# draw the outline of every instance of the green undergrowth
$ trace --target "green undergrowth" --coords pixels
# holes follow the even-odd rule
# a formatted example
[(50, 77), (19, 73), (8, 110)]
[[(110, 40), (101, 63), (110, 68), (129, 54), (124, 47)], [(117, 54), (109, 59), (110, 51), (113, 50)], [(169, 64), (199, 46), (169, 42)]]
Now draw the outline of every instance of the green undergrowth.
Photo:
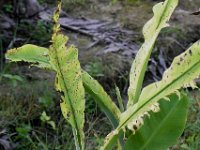
[(28, 41), (26, 41), (27, 43), (31, 42), (33, 43), (37, 43), (44, 46), (48, 44), (51, 38), (52, 26), (52, 24), (50, 23), (45, 22), (41, 20), (39, 20), (34, 22), (30, 22), (22, 21), (18, 26), (18, 30), (17, 35), (22, 35), (23, 33), (23, 37)]
[(89, 0), (63, 0), (63, 6), (66, 11), (71, 11), (76, 8), (84, 8), (89, 6), (87, 4), (91, 1)]
[[(15, 149), (17, 150), (30, 149), (59, 149), (74, 149), (73, 136), (68, 123), (64, 119), (60, 111), (59, 100), (59, 96), (53, 89), (53, 81), (49, 78), (42, 82), (41, 82), (39, 78), (34, 78), (32, 79), (27, 71), (29, 68), (25, 66), (18, 67), (18, 65), (12, 66), (11, 64), (4, 72), (11, 75), (15, 74), (23, 79), (22, 81), (17, 81), (16, 85), (14, 85), (11, 79), (3, 78), (0, 82), (0, 99), (1, 103), (0, 108), (0, 132), (4, 130), (6, 131), (6, 136), (10, 137), (9, 143), (15, 143)], [(84, 130), (86, 135), (86, 142), (88, 146), (88, 150), (99, 146), (103, 144), (104, 137), (108, 134), (111, 129), (112, 128), (104, 114), (100, 110), (96, 103), (93, 101), (91, 96), (86, 95), (86, 121)], [(46, 121), (45, 123), (41, 118), (44, 111), (47, 115), (42, 117), (49, 117), (51, 121), (55, 123), (55, 129)], [(45, 76), (49, 72), (40, 72), (40, 76)], [(16, 68), (17, 72), (10, 68)], [(25, 72), (25, 76), (21, 74)], [(36, 72), (41, 70), (35, 70)], [(31, 70), (34, 70), (32, 67)], [(1, 139), (1, 133), (0, 136)]]
[(186, 128), (182, 136), (178, 142), (177, 145), (174, 146), (174, 149), (187, 150), (196, 150), (200, 148), (200, 117), (199, 119), (200, 113), (200, 94), (199, 90), (194, 91), (190, 92), (190, 107), (189, 111), (188, 120), (186, 126)]

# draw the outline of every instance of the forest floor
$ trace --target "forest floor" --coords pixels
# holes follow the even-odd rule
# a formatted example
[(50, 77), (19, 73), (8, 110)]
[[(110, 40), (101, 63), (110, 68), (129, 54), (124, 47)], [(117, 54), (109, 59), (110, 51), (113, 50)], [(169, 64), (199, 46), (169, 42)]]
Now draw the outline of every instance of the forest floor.
[[(125, 95), (127, 90), (129, 69), (135, 54), (143, 41), (142, 31), (142, 27), (152, 16), (152, 6), (156, 3), (149, 0), (138, 2), (130, 3), (118, 1), (114, 4), (107, 0), (97, 1), (84, 0), (80, 2), (65, 2), (63, 6), (64, 13), (63, 14), (64, 22), (68, 19), (73, 19), (74, 23), (78, 21), (85, 23), (84, 20), (91, 21), (98, 20), (102, 23), (108, 23), (99, 31), (97, 35), (83, 34), (82, 28), (68, 29), (63, 27), (63, 31), (69, 38), (69, 44), (73, 44), (77, 46), (79, 50), (79, 57), (83, 68), (99, 81), (110, 94), (113, 99), (117, 99), (114, 88), (115, 83), (121, 89), (122, 95)], [(6, 145), (19, 149), (74, 149), (73, 138), (70, 127), (63, 118), (60, 110), (58, 94), (54, 91), (54, 73), (31, 67), (24, 63), (12, 64), (6, 63), (3, 67), (0, 77), (0, 139), (3, 139)], [(191, 12), (195, 11), (199, 8), (200, 4), (198, 0), (194, 0), (190, 2), (183, 0), (173, 15), (170, 22), (170, 28), (162, 30), (152, 54), (144, 85), (160, 79), (164, 70), (169, 66), (175, 56), (187, 49), (191, 44), (200, 39), (200, 17), (190, 15)], [(11, 28), (1, 30), (0, 35), (0, 50), (23, 45), (25, 43), (31, 43), (46, 47), (50, 44), (51, 30), (52, 24), (47, 20), (52, 11), (53, 4), (47, 6), (45, 1), (40, 1), (43, 6), (48, 8), (37, 16), (32, 18), (21, 18), (20, 23), (9, 14), (15, 25)], [(93, 101), (91, 97), (87, 94), (86, 99), (86, 118), (85, 129), (87, 150), (98, 148), (102, 144), (105, 136), (109, 133), (112, 128), (108, 120)], [(190, 109), (186, 129), (176, 145), (170, 148), (176, 150), (195, 150), (200, 148), (200, 95), (199, 91), (190, 91)], [(101, 37), (111, 39), (114, 37), (114, 44), (103, 40), (98, 40)], [(131, 48), (124, 51), (124, 46), (120, 43), (126, 41)], [(10, 13), (8, 8), (0, 14)], [(119, 49), (112, 49), (118, 45)], [(126, 96), (123, 97), (125, 102), (126, 104)], [(128, 36), (123, 33), (127, 32)], [(75, 25), (69, 27), (77, 27)]]

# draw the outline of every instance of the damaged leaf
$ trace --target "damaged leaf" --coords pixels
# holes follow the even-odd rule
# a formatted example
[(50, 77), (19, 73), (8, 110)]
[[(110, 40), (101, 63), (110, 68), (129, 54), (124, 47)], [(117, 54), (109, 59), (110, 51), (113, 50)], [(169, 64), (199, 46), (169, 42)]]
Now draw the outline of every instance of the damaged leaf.
[(148, 62), (153, 48), (155, 42), (161, 29), (168, 26), (168, 22), (172, 14), (178, 3), (178, 0), (167, 0), (164, 2), (159, 3), (153, 7), (154, 16), (146, 23), (143, 29), (143, 33), (145, 42), (144, 43), (137, 54), (135, 59), (132, 65), (130, 73), (130, 86), (128, 90), (128, 94), (129, 100), (127, 106), (128, 107), (134, 104), (138, 101), (140, 95), (144, 77), (147, 67)]

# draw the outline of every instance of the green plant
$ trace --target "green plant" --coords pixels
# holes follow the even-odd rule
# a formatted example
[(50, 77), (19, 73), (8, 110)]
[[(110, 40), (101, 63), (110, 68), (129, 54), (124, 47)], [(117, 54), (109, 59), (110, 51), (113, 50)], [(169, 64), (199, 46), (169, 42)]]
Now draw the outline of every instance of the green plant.
[(19, 82), (23, 82), (24, 81), (23, 78), (17, 75), (8, 74), (2, 73), (0, 75), (0, 81), (1, 83), (3, 78), (9, 79), (14, 87), (16, 87), (18, 83)]
[(45, 87), (44, 94), (38, 98), (38, 101), (42, 107), (46, 110), (50, 107), (54, 107), (54, 105), (55, 105), (53, 100), (54, 94), (55, 93), (51, 93), (53, 92), (48, 88), (48, 84), (46, 84)]
[[(16, 127), (17, 136), (15, 138), (16, 141), (21, 140), (25, 143), (27, 143), (24, 145), (28, 147), (32, 142), (33, 144), (33, 142), (29, 134), (32, 130), (32, 128), (30, 124), (23, 124), (19, 127)], [(19, 146), (17, 146), (21, 148), (23, 147)]]
[(54, 30), (52, 38), (52, 44), (49, 49), (28, 44), (16, 49), (9, 50), (6, 56), (8, 60), (15, 61), (23, 61), (28, 62), (37, 67), (50, 69), (56, 71), (56, 89), (61, 95), (61, 109), (64, 117), (71, 125), (74, 136), (76, 148), (81, 150), (85, 148), (84, 141), (84, 131), (83, 133), (85, 102), (84, 93), (85, 91), (91, 95), (101, 109), (109, 119), (114, 129), (105, 139), (105, 141), (101, 149), (106, 150), (117, 147), (119, 148), (143, 150), (145, 149), (152, 150), (158, 149), (161, 150), (166, 149), (176, 142), (177, 138), (180, 136), (184, 129), (188, 110), (188, 99), (184, 92), (179, 90), (183, 87), (196, 87), (194, 79), (198, 77), (200, 73), (200, 41), (198, 41), (183, 53), (175, 58), (169, 69), (166, 70), (161, 81), (150, 84), (142, 89), (142, 84), (150, 55), (156, 40), (161, 30), (168, 26), (168, 22), (172, 14), (178, 3), (178, 0), (165, 0), (165, 2), (158, 3), (153, 9), (154, 15), (143, 28), (143, 32), (145, 41), (138, 53), (133, 63), (130, 74), (130, 86), (128, 90), (128, 103), (125, 111), (121, 98), (119, 90), (117, 88), (117, 94), (120, 106), (120, 110), (115, 104), (97, 81), (92, 78), (87, 72), (81, 69), (78, 59), (78, 51), (74, 46), (66, 47), (67, 37), (60, 33), (60, 26), (58, 20), (61, 7), (60, 0), (58, 7), (53, 17), (54, 25)]
[(100, 77), (104, 76), (103, 73), (104, 72), (102, 63), (97, 61), (98, 62), (93, 62), (88, 64), (85, 66), (85, 70), (93, 77)]
[(24, 125), (26, 124), (22, 125), (21, 127), (17, 127), (16, 130), (18, 134), (18, 138), (27, 138), (29, 136), (29, 132), (31, 132), (32, 128), (30, 125)]
[(3, 61), (4, 57), (3, 46), (2, 39), (0, 37), (0, 70), (2, 73), (3, 69), (4, 59)]
[(3, 6), (3, 10), (7, 13), (12, 13), (13, 12), (13, 8), (12, 4), (11, 4), (7, 3), (9, 4), (4, 4)]
[[(16, 142), (18, 140), (22, 140), (20, 141), (24, 143), (21, 145), (16, 145), (16, 149), (26, 149), (28, 147), (31, 149), (37, 149), (41, 147), (41, 149), (47, 150), (48, 149), (47, 147), (41, 140), (37, 135), (30, 124), (22, 124), (21, 126), (16, 128), (17, 134), (17, 136), (15, 138)], [(34, 143), (36, 142), (32, 140), (31, 136), (34, 136), (38, 143), (39, 144)]]
[(63, 0), (63, 5), (65, 9), (65, 10), (70, 11), (78, 7), (83, 7), (90, 1), (86, 0)]
[(41, 21), (37, 21), (37, 23), (35, 27), (31, 27), (34, 29), (32, 30), (36, 30), (34, 32), (30, 33), (30, 36), (34, 39), (39, 41), (44, 42), (48, 41), (51, 37), (51, 33), (52, 29), (51, 31), (52, 27), (51, 24), (45, 24), (45, 23)]
[(51, 117), (47, 115), (45, 111), (44, 110), (40, 117), (40, 120), (44, 123), (46, 123), (49, 124), (55, 131), (56, 127), (55, 122), (51, 120)]
[[(24, 35), (27, 39), (33, 41), (37, 41), (38, 44), (42, 45), (46, 45), (46, 43), (48, 43), (51, 38), (52, 26), (52, 24), (47, 23), (40, 20), (36, 21), (38, 22), (31, 22), (33, 23), (27, 22), (25, 21), (20, 23), (18, 29), (18, 31)], [(24, 30), (25, 29), (27, 30)]]
[(38, 0), (39, 4), (45, 4), (46, 2), (46, 0)]

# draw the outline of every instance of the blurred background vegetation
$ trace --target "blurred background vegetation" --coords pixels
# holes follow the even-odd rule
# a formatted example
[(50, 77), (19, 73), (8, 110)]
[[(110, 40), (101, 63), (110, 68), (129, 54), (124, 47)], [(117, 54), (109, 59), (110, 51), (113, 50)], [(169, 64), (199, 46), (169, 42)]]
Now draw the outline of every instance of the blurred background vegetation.
[[(4, 53), (9, 49), (20, 46), (27, 43), (35, 44), (46, 47), (50, 44), (52, 25), (50, 18), (55, 6), (55, 0), (1, 0), (0, 3), (0, 149), (6, 148), (9, 149), (74, 149), (73, 138), (70, 127), (63, 118), (60, 111), (59, 100), (59, 96), (54, 89), (54, 73), (30, 67), (25, 63), (19, 63), (15, 64), (9, 63), (4, 59)], [(116, 97), (115, 84), (121, 89), (125, 104), (127, 98), (123, 96), (127, 92), (129, 67), (138, 49), (144, 40), (141, 31), (144, 24), (152, 15), (152, 6), (160, 0), (63, 0), (63, 11), (61, 16), (64, 22), (61, 31), (70, 37), (69, 44), (75, 44), (79, 49), (79, 57), (83, 68), (99, 81), (116, 101)], [(160, 79), (163, 72), (170, 64), (174, 57), (182, 52), (192, 43), (200, 39), (200, 16), (191, 16), (190, 13), (199, 9), (200, 5), (200, 0), (181, 0), (179, 6), (173, 15), (170, 23), (171, 27), (163, 30), (162, 31), (157, 42), (150, 60), (144, 85)], [(111, 129), (111, 125), (91, 97), (86, 95), (86, 121), (85, 126), (87, 150), (96, 149), (102, 144), (104, 138)], [(176, 145), (170, 148), (176, 150), (195, 150), (200, 149), (200, 92), (187, 89), (190, 96), (190, 110), (186, 129)], [(90, 24), (90, 29), (86, 27)]]

